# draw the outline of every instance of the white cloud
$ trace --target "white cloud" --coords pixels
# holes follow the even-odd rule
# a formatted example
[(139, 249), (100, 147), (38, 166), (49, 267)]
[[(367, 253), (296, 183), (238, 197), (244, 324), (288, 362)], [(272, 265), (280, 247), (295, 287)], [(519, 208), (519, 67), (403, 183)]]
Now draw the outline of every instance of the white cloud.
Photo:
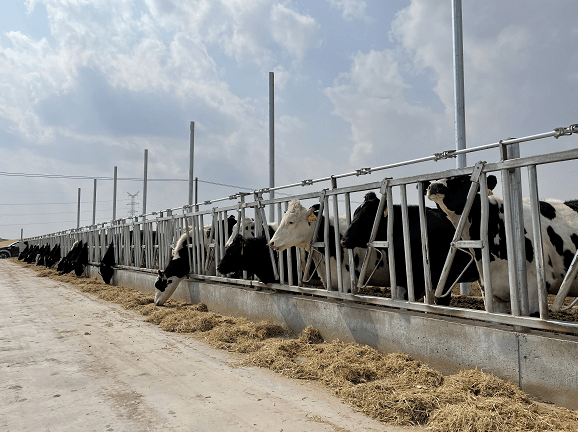
[(292, 10), (281, 4), (273, 5), (271, 13), (270, 31), (275, 41), (298, 60), (302, 58), (311, 45), (315, 43), (315, 35), (318, 29), (318, 25), (314, 18), (308, 15), (302, 15)]
[(367, 6), (366, 2), (363, 0), (327, 0), (330, 4), (332, 8), (335, 8), (342, 11), (342, 17), (347, 20), (350, 20), (355, 18), (368, 19), (367, 15), (365, 14), (365, 10)]
[[(341, 74), (332, 87), (326, 89), (325, 93), (334, 105), (334, 113), (350, 123), (353, 146), (350, 157), (351, 164), (372, 166), (373, 160), (399, 161), (424, 156), (453, 147), (454, 95), (453, 80), (451, 9), (443, 0), (412, 0), (411, 5), (399, 12), (392, 24), (392, 42), (397, 43), (395, 49), (356, 54), (350, 72)], [(568, 1), (554, 9), (549, 6), (538, 7), (521, 19), (513, 6), (503, 7), (502, 3), (495, 1), (464, 5), (464, 35), (466, 122), (468, 146), (480, 145), (511, 136), (529, 135), (549, 130), (559, 124), (571, 124), (575, 115), (572, 99), (578, 96), (578, 89), (574, 82), (576, 56), (565, 55), (562, 61), (556, 47), (570, 46), (573, 39), (578, 44), (570, 22), (552, 29), (551, 24), (562, 10), (572, 6)], [(410, 82), (429, 81), (430, 88), (443, 104), (444, 112), (440, 114), (422, 103), (426, 99), (408, 100), (406, 91), (415, 91)]]

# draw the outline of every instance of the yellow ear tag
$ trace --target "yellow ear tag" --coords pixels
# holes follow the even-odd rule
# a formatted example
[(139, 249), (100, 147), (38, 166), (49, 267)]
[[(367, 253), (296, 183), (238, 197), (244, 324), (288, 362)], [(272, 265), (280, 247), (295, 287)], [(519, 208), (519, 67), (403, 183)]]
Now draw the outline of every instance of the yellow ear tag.
[(317, 221), (317, 215), (316, 217), (315, 213), (311, 213), (308, 217), (308, 222), (311, 223)]
[(488, 189), (488, 196), (490, 196), (494, 195), (492, 190), (490, 189)]
[(387, 217), (388, 215), (388, 209), (386, 208), (383, 213), (383, 217)]

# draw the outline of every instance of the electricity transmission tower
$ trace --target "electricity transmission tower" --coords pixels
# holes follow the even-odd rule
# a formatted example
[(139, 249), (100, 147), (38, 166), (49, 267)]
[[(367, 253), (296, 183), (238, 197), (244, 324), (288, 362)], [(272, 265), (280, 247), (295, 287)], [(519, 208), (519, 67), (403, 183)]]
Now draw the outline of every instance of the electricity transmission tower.
[(126, 205), (130, 207), (128, 213), (130, 218), (131, 217), (135, 217), (137, 214), (136, 206), (140, 203), (136, 202), (136, 198), (138, 195), (139, 191), (135, 194), (131, 194), (127, 192), (127, 193), (131, 198), (131, 202)]

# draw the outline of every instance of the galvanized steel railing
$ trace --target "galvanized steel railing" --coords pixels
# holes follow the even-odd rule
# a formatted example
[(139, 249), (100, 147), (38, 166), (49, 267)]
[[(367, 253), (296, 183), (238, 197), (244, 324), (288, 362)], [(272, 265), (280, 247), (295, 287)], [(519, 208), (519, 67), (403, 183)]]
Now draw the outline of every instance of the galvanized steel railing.
[[(251, 203), (245, 200), (252, 194), (242, 193), (193, 205), (27, 239), (32, 244), (60, 244), (64, 254), (76, 240), (88, 241), (90, 263), (98, 264), (112, 240), (115, 246), (115, 258), (119, 268), (152, 272), (166, 268), (172, 248), (185, 232), (191, 232), (191, 240), (187, 241), (192, 279), (246, 285), (257, 285), (256, 281), (229, 278), (217, 273), (216, 265), (225, 252), (227, 217), (234, 212), (244, 234), (245, 216), (248, 210), (254, 215), (257, 236), (263, 233), (269, 239), (264, 208), (270, 206), (277, 210), (280, 220), (291, 199), (318, 200), (326, 225), (316, 224), (315, 231), (323, 229), (323, 242), (312, 242), (313, 249), (329, 244), (329, 216), (339, 222), (340, 202), (344, 203), (345, 225), (351, 224), (351, 193), (377, 191), (383, 195), (364, 262), (369, 259), (372, 250), (392, 247), (393, 218), (388, 218), (388, 242), (374, 242), (380, 218), (386, 204), (393, 215), (393, 188), (399, 188), (406, 262), (408, 301), (403, 301), (392, 288), (390, 298), (355, 294), (366, 281), (367, 262), (361, 267), (358, 281), (353, 270), (346, 281), (341, 271), (343, 260), (340, 249), (336, 248), (337, 273), (331, 275), (329, 254), (325, 254), (326, 289), (305, 286), (303, 273), (309, 273), (314, 258), (311, 252), (304, 269), (302, 251), (289, 250), (279, 253), (288, 255), (287, 268), (280, 258), (274, 268), (281, 283), (270, 285), (277, 290), (312, 294), (364, 303), (532, 328), (559, 331), (578, 334), (578, 324), (548, 320), (547, 292), (545, 285), (536, 166), (578, 159), (578, 149), (520, 158), (518, 143), (551, 137), (556, 138), (578, 133), (578, 124), (565, 128), (558, 128), (551, 132), (514, 139), (458, 151), (451, 150), (423, 158), (372, 168), (363, 168), (354, 172), (254, 191)], [(481, 224), (482, 238), (477, 241), (462, 241), (459, 225), (451, 250), (482, 247), (482, 271), (485, 282), (485, 311), (438, 306), (433, 304), (433, 294), (441, 295), (449, 267), (445, 268), (438, 287), (432, 287), (426, 226), (423, 182), (465, 174), (472, 175), (472, 200), (477, 188), (485, 189), (486, 173), (497, 171), (501, 173), (508, 256), (518, 257), (508, 261), (512, 315), (493, 313), (488, 249), (481, 246), (487, 243), (487, 225)], [(363, 175), (383, 170), (434, 160), (444, 159), (492, 148), (500, 148), (500, 161), (492, 163), (481, 162), (472, 167), (453, 169), (338, 188), (337, 179)], [(515, 251), (524, 250), (518, 246), (524, 241), (520, 169), (526, 167), (528, 172), (537, 278), (539, 294), (540, 318), (529, 318), (526, 284), (525, 257)], [(416, 184), (422, 239), (422, 252), (424, 259), (425, 297), (423, 303), (415, 300), (408, 221), (407, 185)], [(262, 193), (309, 185), (330, 181), (330, 187), (318, 191), (267, 200), (262, 198)], [(563, 285), (554, 308), (559, 309), (578, 269), (576, 256)], [(389, 255), (390, 286), (396, 287), (394, 256)], [(482, 221), (487, 221), (488, 197), (481, 193)], [(291, 254), (299, 253), (297, 264), (297, 280), (293, 279)], [(234, 204), (200, 210), (200, 207), (235, 200)], [(331, 290), (331, 278), (337, 278), (337, 291)], [(350, 252), (348, 266), (356, 268)], [(335, 229), (335, 243), (339, 246), (339, 234)], [(446, 267), (451, 263), (451, 255), (446, 262)]]

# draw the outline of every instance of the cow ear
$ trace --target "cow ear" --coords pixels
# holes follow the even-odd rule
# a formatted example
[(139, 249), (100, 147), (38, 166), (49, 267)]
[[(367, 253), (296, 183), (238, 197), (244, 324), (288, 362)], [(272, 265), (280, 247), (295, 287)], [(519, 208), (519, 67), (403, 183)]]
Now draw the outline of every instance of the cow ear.
[(307, 212), (307, 217), (308, 223), (311, 223), (316, 222), (317, 218), (317, 216), (315, 213), (313, 208), (309, 208)]
[(497, 179), (496, 176), (492, 175), (488, 175), (490, 176), (487, 176), (487, 184), (488, 190), (492, 190), (496, 187), (497, 183)]

